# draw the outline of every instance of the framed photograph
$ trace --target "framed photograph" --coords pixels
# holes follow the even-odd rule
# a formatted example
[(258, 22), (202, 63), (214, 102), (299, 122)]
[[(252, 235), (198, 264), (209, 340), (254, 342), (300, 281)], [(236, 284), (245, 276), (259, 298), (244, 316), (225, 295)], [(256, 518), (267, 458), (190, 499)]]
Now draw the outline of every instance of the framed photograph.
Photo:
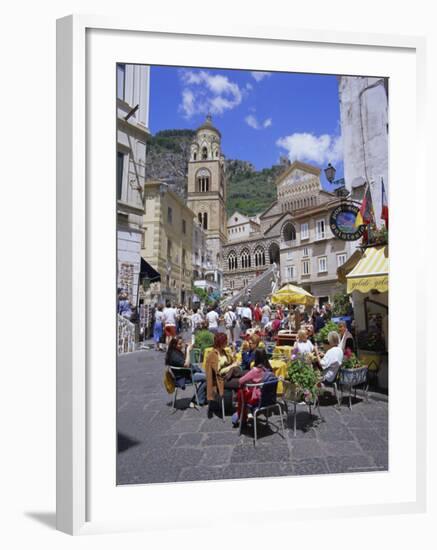
[[(415, 197), (424, 186), (423, 133), (424, 42), (421, 38), (252, 28), (172, 28), (97, 17), (71, 16), (58, 21), (57, 60), (58, 301), (57, 344), (57, 529), (73, 534), (120, 530), (218, 526), (223, 519), (212, 510), (227, 509), (229, 500), (258, 502), (267, 520), (422, 511), (425, 506), (425, 368), (423, 336), (417, 329), (417, 306), (423, 298), (414, 266), (425, 265), (413, 231), (404, 231), (405, 212), (413, 224), (416, 218)], [(243, 507), (229, 522), (254, 521), (252, 507)], [(408, 285), (408, 325), (402, 312)], [(405, 249), (411, 266), (405, 270)]]

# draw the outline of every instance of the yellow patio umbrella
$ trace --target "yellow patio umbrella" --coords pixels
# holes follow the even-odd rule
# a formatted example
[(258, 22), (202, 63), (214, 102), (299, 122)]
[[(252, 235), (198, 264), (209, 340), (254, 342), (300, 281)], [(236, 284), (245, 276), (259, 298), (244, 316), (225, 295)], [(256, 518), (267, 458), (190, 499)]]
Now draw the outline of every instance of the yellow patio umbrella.
[(315, 304), (316, 298), (308, 292), (302, 288), (295, 286), (291, 284), (285, 284), (281, 289), (277, 291), (273, 294), (271, 299), (273, 304), (290, 305), (297, 305), (312, 306)]

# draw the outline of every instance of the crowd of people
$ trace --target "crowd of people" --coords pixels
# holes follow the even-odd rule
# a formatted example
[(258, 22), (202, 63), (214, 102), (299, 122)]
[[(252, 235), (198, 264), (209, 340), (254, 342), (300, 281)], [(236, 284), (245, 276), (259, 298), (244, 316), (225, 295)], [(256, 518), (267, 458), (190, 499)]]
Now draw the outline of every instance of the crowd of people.
[[(256, 384), (274, 378), (265, 346), (268, 341), (273, 342), (281, 329), (292, 330), (296, 336), (293, 350), (295, 354), (313, 354), (315, 367), (322, 371), (322, 380), (329, 383), (334, 380), (346, 350), (355, 351), (354, 337), (345, 322), (338, 323), (338, 331), (329, 331), (323, 351), (318, 348), (315, 336), (333, 316), (330, 304), (314, 308), (310, 313), (298, 306), (289, 308), (273, 306), (267, 302), (253, 305), (249, 302), (233, 307), (228, 305), (223, 311), (218, 304), (204, 308), (194, 307), (190, 310), (183, 308), (188, 320), (184, 325), (191, 332), (192, 340), (184, 342), (180, 320), (183, 310), (169, 303), (155, 306), (153, 335), (157, 349), (163, 350), (166, 343), (165, 365), (177, 368), (172, 370), (177, 383), (184, 386), (186, 377), (192, 376), (197, 388), (197, 398), (193, 398), (190, 406), (205, 405), (213, 401), (217, 393), (222, 396), (225, 390), (232, 390), (235, 404), (235, 412), (232, 417), (233, 426), (238, 426), (242, 413), (242, 402), (252, 405), (258, 403), (260, 396), (260, 387), (247, 388), (247, 383)], [(214, 342), (202, 368), (190, 361), (196, 332), (206, 329), (214, 335)]]

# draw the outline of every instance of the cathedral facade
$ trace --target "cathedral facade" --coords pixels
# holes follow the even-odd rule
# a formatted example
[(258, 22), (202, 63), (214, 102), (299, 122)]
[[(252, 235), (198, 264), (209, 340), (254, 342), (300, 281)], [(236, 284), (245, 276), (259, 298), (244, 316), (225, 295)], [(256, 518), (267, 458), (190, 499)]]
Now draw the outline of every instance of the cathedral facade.
[(257, 278), (274, 263), (278, 266), (282, 283), (288, 282), (301, 286), (317, 297), (319, 304), (332, 300), (334, 294), (341, 290), (337, 277), (337, 268), (348, 259), (347, 243), (339, 240), (332, 233), (329, 226), (329, 214), (339, 203), (339, 199), (335, 195), (324, 190), (320, 181), (320, 169), (308, 164), (296, 161), (276, 180), (277, 199), (263, 212), (252, 219), (235, 211), (227, 222), (228, 238), (223, 250), (224, 289), (229, 295), (238, 293), (247, 287), (253, 286)]

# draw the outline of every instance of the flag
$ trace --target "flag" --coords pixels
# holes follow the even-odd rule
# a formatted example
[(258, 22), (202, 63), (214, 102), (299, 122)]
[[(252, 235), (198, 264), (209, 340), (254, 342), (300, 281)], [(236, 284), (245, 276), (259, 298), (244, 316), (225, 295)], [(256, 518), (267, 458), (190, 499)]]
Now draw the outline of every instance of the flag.
[(388, 229), (388, 215), (389, 217), (388, 210), (388, 203), (384, 185), (383, 180), (381, 177), (382, 194), (381, 196), (382, 198), (381, 219), (384, 220), (386, 228)]
[(362, 202), (361, 207), (356, 217), (355, 223), (355, 227), (359, 227), (362, 225), (367, 225), (371, 223), (374, 218), (372, 201), (370, 189), (369, 185), (367, 185)]

